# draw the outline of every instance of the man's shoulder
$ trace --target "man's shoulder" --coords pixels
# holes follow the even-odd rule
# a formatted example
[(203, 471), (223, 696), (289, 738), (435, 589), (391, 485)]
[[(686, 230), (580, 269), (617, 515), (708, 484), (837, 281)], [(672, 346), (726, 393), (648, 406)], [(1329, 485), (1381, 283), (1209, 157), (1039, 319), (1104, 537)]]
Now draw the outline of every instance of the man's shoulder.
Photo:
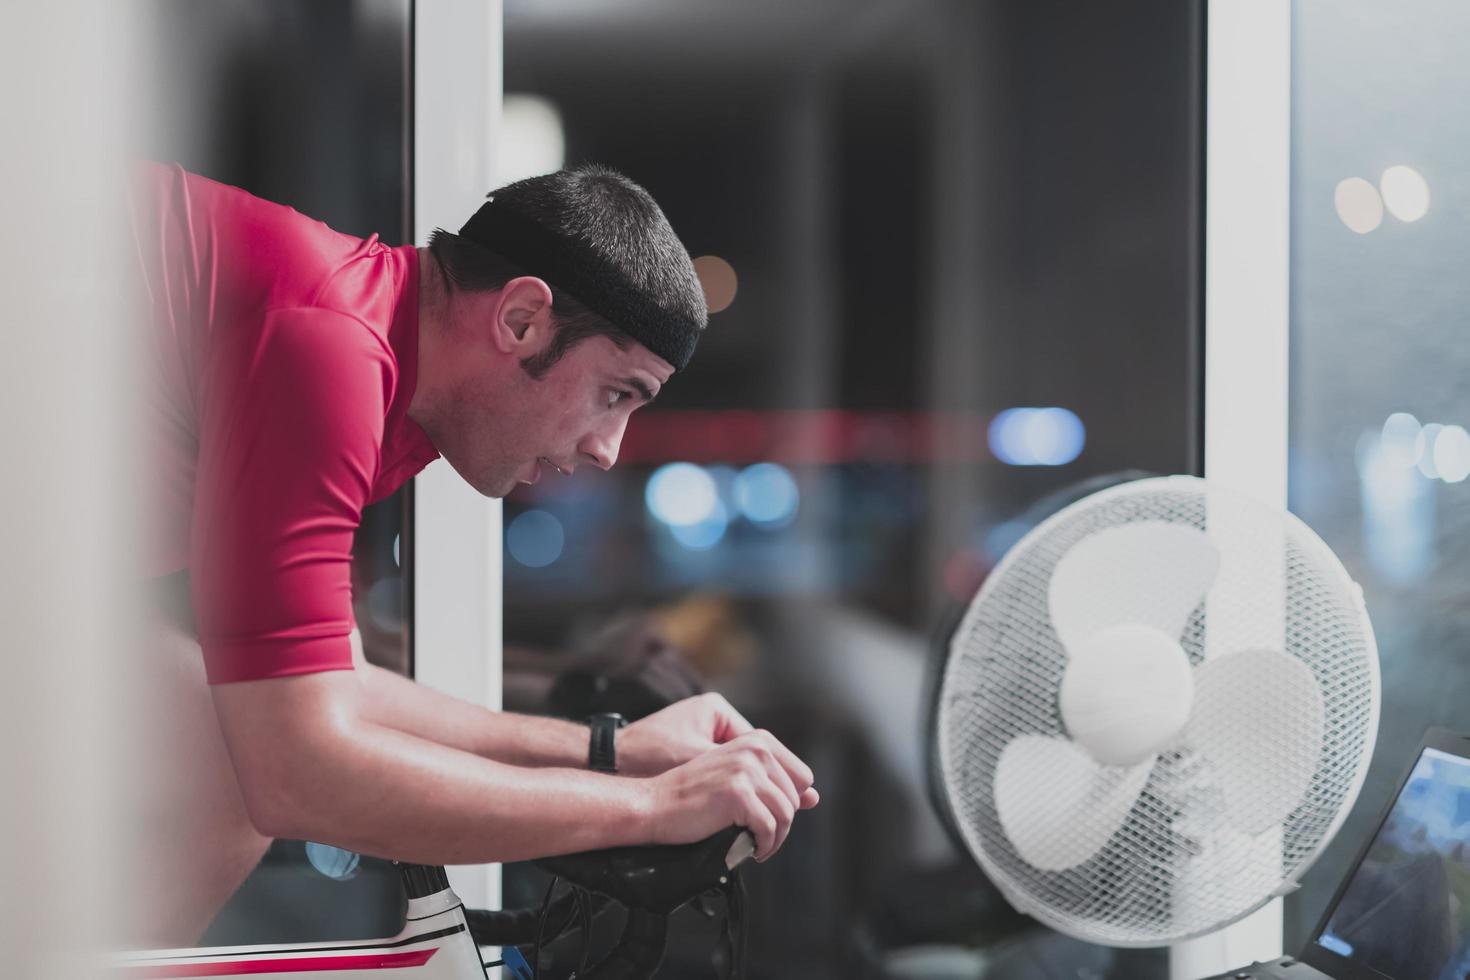
[(274, 350), (277, 357), (284, 356), (323, 368), (336, 365), (349, 370), (356, 366), (392, 366), (392, 351), (379, 329), (351, 311), (336, 308), (331, 305), (310, 304), (272, 307), (263, 312), (259, 339), (255, 345), (259, 350)]
[(179, 229), (175, 247), (184, 249), (194, 268), (211, 276), (228, 303), (232, 293), (245, 306), (319, 305), (342, 308), (341, 296), (334, 295), (330, 285), (345, 266), (384, 250), (374, 234), (365, 239), (338, 231), (314, 217), (250, 191), (185, 169), (180, 165), (137, 160), (132, 173), (134, 199), (146, 202), (143, 208), (134, 207), (135, 221), (139, 211), (152, 211)]

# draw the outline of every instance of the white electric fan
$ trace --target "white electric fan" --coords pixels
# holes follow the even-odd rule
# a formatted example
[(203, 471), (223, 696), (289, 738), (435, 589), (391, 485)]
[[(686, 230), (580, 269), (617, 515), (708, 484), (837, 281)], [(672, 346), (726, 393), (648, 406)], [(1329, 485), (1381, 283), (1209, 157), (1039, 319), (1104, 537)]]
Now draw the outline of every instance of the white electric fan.
[(1016, 909), (1079, 939), (1115, 946), (1165, 946), (1221, 929), (1291, 889), (1340, 827), (1362, 784), (1376, 735), (1380, 693), (1377, 651), (1359, 589), (1321, 539), (1296, 518), (1193, 477), (1138, 480), (1094, 494), (1052, 516), (1017, 543), (987, 579), (953, 638), (941, 685), (937, 737), (943, 785), (955, 822), (976, 859)]

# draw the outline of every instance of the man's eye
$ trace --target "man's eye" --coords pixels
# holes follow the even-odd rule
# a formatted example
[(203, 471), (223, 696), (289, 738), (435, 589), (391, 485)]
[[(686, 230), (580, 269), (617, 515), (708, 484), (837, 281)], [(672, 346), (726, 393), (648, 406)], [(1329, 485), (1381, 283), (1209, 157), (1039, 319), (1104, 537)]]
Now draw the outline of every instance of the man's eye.
[(612, 408), (622, 401), (631, 397), (631, 393), (625, 390), (613, 389), (608, 389), (608, 402), (607, 407)]

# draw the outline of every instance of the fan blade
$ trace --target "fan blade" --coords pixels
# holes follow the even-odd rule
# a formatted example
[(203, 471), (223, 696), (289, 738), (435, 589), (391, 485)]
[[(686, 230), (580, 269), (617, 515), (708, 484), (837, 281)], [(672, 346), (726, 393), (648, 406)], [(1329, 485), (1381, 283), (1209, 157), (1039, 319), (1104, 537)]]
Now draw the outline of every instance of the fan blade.
[(1218, 550), (1201, 530), (1162, 522), (1139, 522), (1106, 529), (1091, 535), (1072, 547), (1057, 563), (1049, 585), (1049, 606), (1053, 625), (1064, 647), (1069, 649), (1100, 628), (1129, 622), (1149, 625), (1171, 637), (1179, 638), (1190, 616), (1215, 580), (1221, 562)]
[(997, 814), (1003, 829), (1021, 858), (1042, 871), (1063, 871), (1083, 863), (1103, 849), (1121, 827), (1148, 780), (1155, 758), (1130, 768), (1103, 767), (1094, 761), (1083, 749), (1064, 738), (1028, 735), (1015, 738), (1002, 752), (995, 771), (994, 796)]
[(1322, 742), (1325, 708), (1322, 690), (1310, 669), (1299, 659), (1274, 650), (1235, 651), (1200, 665), (1195, 672), (1195, 707), (1183, 739), (1213, 766), (1222, 787), (1229, 821), (1238, 829), (1254, 836), (1282, 822), (1303, 800), (1317, 769)]

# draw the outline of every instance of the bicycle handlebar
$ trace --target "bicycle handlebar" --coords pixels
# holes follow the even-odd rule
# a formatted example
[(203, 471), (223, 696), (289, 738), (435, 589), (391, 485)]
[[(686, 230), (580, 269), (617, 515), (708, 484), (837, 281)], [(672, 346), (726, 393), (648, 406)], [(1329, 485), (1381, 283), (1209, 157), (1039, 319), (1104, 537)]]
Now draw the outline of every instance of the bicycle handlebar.
[(589, 891), (614, 899), (627, 907), (668, 915), (703, 892), (727, 885), (731, 872), (754, 854), (754, 837), (742, 827), (732, 827), (693, 844), (621, 847), (541, 859), (536, 864), (551, 873)]
[[(741, 917), (743, 901), (735, 871), (755, 853), (755, 838), (744, 828), (734, 826), (693, 844), (620, 847), (541, 859), (534, 863), (579, 889), (626, 906), (628, 914), (621, 937), (612, 950), (586, 973), (578, 972), (579, 980), (630, 980), (652, 976), (663, 956), (669, 914), (701, 895), (716, 889), (725, 893), (733, 921)], [(466, 910), (466, 918), (476, 944), (483, 946), (517, 946), (535, 944), (543, 934), (547, 942), (566, 931), (580, 907), (576, 894), (568, 892), (546, 908), (498, 911)], [(731, 942), (731, 977), (739, 976), (744, 953), (732, 929)], [(415, 866), (404, 866), (405, 882), (435, 880)]]

